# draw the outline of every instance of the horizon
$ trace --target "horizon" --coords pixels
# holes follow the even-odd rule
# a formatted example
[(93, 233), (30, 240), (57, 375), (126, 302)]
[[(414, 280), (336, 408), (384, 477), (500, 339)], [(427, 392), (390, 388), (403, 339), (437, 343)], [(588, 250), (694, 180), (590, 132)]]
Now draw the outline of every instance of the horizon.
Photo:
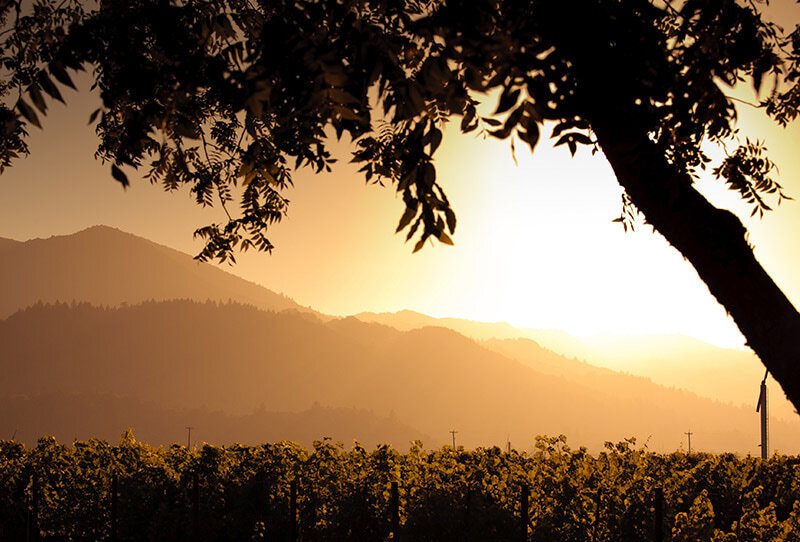
[[(29, 287), (6, 299), (1, 311), (5, 318), (22, 306), (35, 306), (21, 317), (0, 320), (9, 331), (23, 325), (22, 331), (13, 332), (7, 341), (8, 359), (40, 359), (23, 338), (65, 311), (79, 317), (92, 307), (111, 309), (127, 306), (126, 315), (155, 310), (170, 299), (213, 301), (219, 324), (205, 316), (194, 325), (201, 328), (222, 325), (228, 301), (256, 311), (309, 310), (270, 290), (214, 266), (198, 264), (190, 255), (115, 228), (100, 226), (75, 234), (4, 246), (8, 256), (0, 271), (6, 282), (19, 280), (12, 277), (27, 277)], [(676, 389), (740, 409), (750, 418), (754, 391), (763, 374), (763, 367), (751, 352), (726, 350), (683, 336), (602, 338), (594, 341), (577, 339), (566, 332), (515, 328), (507, 323), (485, 323), (453, 318), (440, 319), (411, 311), (389, 314), (359, 313), (355, 318), (366, 324), (377, 322), (385, 331), (346, 322), (353, 318), (314, 313), (322, 317), (311, 319), (343, 335), (358, 359), (363, 346), (384, 340), (389, 328), (401, 333), (430, 326), (452, 330), (454, 336), (466, 338), (482, 349), (479, 358), (495, 352), (532, 368), (537, 374), (559, 375), (571, 382), (592, 367), (608, 369), (617, 375), (641, 377), (666, 389)], [(75, 339), (91, 352), (100, 348), (117, 358), (131, 346), (104, 344), (104, 337), (127, 329), (135, 335), (148, 332), (150, 325), (124, 324), (113, 310), (103, 313), (119, 322), (120, 330), (112, 327), (90, 339)], [(53, 329), (44, 335), (63, 338), (47, 350), (61, 352), (55, 361), (59, 363), (82, 363), (82, 357), (61, 330)], [(769, 379), (773, 398), (770, 410), (772, 420), (797, 422), (794, 410)], [(435, 342), (414, 355), (434, 364), (448, 340), (440, 345)], [(168, 342), (181, 341), (185, 347), (164, 345), (167, 351), (182, 351), (196, 340), (177, 332)], [(163, 358), (163, 370), (173, 363), (184, 364), (198, 356), (185, 354), (170, 360)], [(607, 397), (601, 382), (590, 379), (582, 383)], [(351, 400), (327, 402), (332, 406), (360, 405), (357, 392)], [(210, 352), (226, 352), (234, 345), (223, 340)], [(265, 332), (241, 332), (249, 344)], [(547, 430), (570, 433), (570, 428), (581, 427), (583, 423), (572, 422), (566, 427)], [(639, 396), (634, 388), (616, 393), (616, 397)], [(67, 304), (53, 311), (47, 307), (56, 300)], [(301, 410), (309, 405), (302, 403), (280, 409)], [(179, 318), (194, 321), (193, 308)], [(214, 364), (227, 365), (228, 355), (222, 355)], [(627, 423), (636, 428), (642, 423), (633, 416)], [(198, 379), (207, 371), (202, 364), (196, 368)], [(158, 348), (143, 357), (164, 356)], [(39, 314), (42, 323), (28, 330)], [(89, 322), (75, 329), (81, 335), (85, 326), (94, 326)], [(145, 340), (158, 345), (166, 338)], [(23, 370), (19, 367), (10, 369), (10, 376)], [(358, 382), (360, 371), (349, 371)], [(719, 371), (727, 371), (727, 378), (719, 379)], [(352, 383), (338, 382), (343, 387), (350, 390)], [(387, 416), (388, 410), (376, 409), (376, 413)], [(584, 363), (578, 370), (571, 359)], [(734, 424), (729, 429), (739, 431), (741, 424)], [(638, 430), (625, 436), (643, 436)], [(354, 341), (350, 341), (363, 332), (368, 334)], [(236, 387), (222, 386), (237, 394)], [(573, 408), (564, 403), (563, 409), (570, 412)], [(35, 269), (47, 269), (51, 272), (42, 274)], [(94, 261), (107, 262), (99, 268)], [(731, 425), (727, 419), (720, 427)], [(405, 422), (414, 425), (407, 416)]]
[[(751, 351), (744, 345), (731, 345), (723, 341), (719, 343), (688, 334), (680, 333), (637, 332), (627, 333), (604, 332), (584, 334), (571, 332), (566, 329), (551, 327), (532, 327), (506, 320), (485, 320), (469, 318), (462, 316), (450, 314), (432, 314), (413, 309), (403, 308), (387, 311), (373, 311), (367, 310), (348, 313), (331, 313), (319, 310), (314, 305), (301, 305), (325, 316), (340, 318), (354, 317), (366, 313), (370, 313), (378, 315), (399, 315), (405, 313), (409, 313), (437, 320), (457, 319), (484, 324), (507, 325), (519, 331), (530, 330), (562, 332), (576, 339), (585, 341), (623, 339), (627, 340), (634, 339), (640, 340), (649, 338), (672, 337), (686, 338), (724, 349), (743, 351)], [(0, 239), (6, 239), (23, 243), (30, 241), (45, 240), (57, 237), (67, 237), (96, 228), (109, 228), (140, 238), (193, 257), (194, 255), (179, 248), (158, 242), (114, 226), (106, 224), (96, 224), (71, 232), (58, 232), (47, 236), (28, 238), (16, 238), (0, 236)], [(252, 283), (297, 302), (291, 295), (273, 288), (261, 282), (236, 273), (236, 265), (220, 265), (215, 262), (197, 262), (205, 263), (243, 280)], [(68, 302), (81, 300), (64, 300)]]
[[(354, 326), (350, 318), (329, 320), (307, 319), (295, 311), (274, 312), (234, 300), (224, 301), (182, 299), (145, 301), (115, 306), (89, 303), (41, 303), (0, 321), (0, 360), (29, 359), (25, 366), (4, 367), (6, 391), (0, 390), (0, 408), (5, 412), (0, 432), (13, 432), (30, 443), (45, 434), (82, 440), (95, 436), (113, 441), (122, 427), (133, 427), (143, 442), (170, 444), (167, 436), (188, 423), (198, 429), (195, 436), (213, 444), (292, 440), (304, 443), (333, 433), (337, 440), (400, 444), (402, 433), (428, 436), (423, 441), (434, 447), (447, 441), (444, 430), (457, 425), (462, 443), (469, 449), (502, 444), (509, 438), (517, 449), (526, 449), (533, 435), (567, 435), (571, 444), (599, 451), (605, 441), (633, 437), (662, 453), (681, 448), (681, 431), (690, 428), (697, 436), (693, 446), (700, 451), (756, 454), (751, 442), (757, 432), (752, 406), (670, 387), (658, 381), (612, 370), (599, 372), (591, 364), (569, 359), (527, 340), (472, 341), (453, 328), (433, 328), (405, 331), (363, 321)], [(772, 408), (773, 450), (796, 454), (798, 419)], [(401, 360), (413, 360), (411, 374), (426, 366), (443, 397), (419, 395), (425, 379), (394, 383), (393, 371), (403, 371)], [(222, 355), (204, 350), (206, 330), (211, 322), (225, 336), (232, 330), (251, 338), (223, 348)], [(318, 340), (334, 373), (299, 385), (313, 375)], [(370, 392), (350, 381), (365, 361), (371, 367)], [(530, 404), (512, 415), (502, 404), (523, 401)], [(318, 338), (303, 345), (291, 339), (299, 333)], [(608, 399), (588, 412), (584, 405), (595, 403), (597, 394)], [(113, 370), (99, 369), (107, 365), (107, 352), (114, 352)], [(60, 351), (57, 363), (38, 353)], [(368, 411), (359, 428), (352, 416)], [(455, 360), (468, 370), (452, 373)], [(286, 378), (299, 384), (286, 389), (282, 383)], [(151, 374), (160, 374), (159, 379), (144, 387)], [(71, 367), (69, 376), (61, 374), (64, 363)], [(434, 375), (452, 375), (448, 384)], [(359, 354), (365, 344), (377, 345)], [(272, 354), (264, 358), (257, 353), (269, 350)], [(335, 346), (345, 338), (349, 347)], [(535, 407), (544, 401), (549, 409)], [(174, 357), (175, 348), (185, 355)], [(194, 374), (186, 381), (187, 368)]]

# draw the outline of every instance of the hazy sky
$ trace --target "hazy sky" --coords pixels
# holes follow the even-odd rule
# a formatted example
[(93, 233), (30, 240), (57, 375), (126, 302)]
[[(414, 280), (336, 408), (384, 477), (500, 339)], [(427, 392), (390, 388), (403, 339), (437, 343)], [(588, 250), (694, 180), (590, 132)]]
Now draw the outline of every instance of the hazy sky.
[[(593, 157), (583, 148), (573, 160), (565, 148), (553, 149), (545, 139), (533, 156), (518, 144), (518, 166), (514, 165), (507, 143), (457, 134), (457, 123), (450, 123), (436, 161), (438, 173), (459, 218), (454, 247), (430, 245), (414, 256), (402, 235), (393, 234), (404, 205), (392, 187), (367, 186), (348, 161), (346, 144), (337, 148), (341, 160), (332, 174), (316, 176), (306, 170), (296, 173), (288, 219), (274, 228), (270, 237), (277, 248), (273, 254), (244, 254), (230, 271), (326, 313), (342, 315), (363, 311), (417, 310), (435, 316), (455, 316), (487, 321), (503, 320), (519, 326), (563, 329), (576, 335), (664, 333), (680, 333), (727, 346), (743, 344), (740, 334), (686, 261), (641, 221), (633, 234), (612, 221), (620, 212), (620, 190), (603, 155)], [(110, 178), (108, 167), (94, 161), (95, 135), (86, 122), (98, 99), (67, 91), (68, 108), (54, 102), (44, 122), (45, 131), (31, 128), (31, 157), (19, 161), (1, 176), (0, 236), (21, 240), (71, 233), (95, 224), (107, 224), (193, 254), (202, 246), (191, 238), (194, 229), (211, 221), (223, 221), (220, 209), (200, 210), (185, 192), (165, 194), (160, 187), (137, 181), (126, 191)], [(746, 223), (759, 260), (796, 306), (800, 306), (800, 202), (790, 200), (761, 220), (748, 218), (749, 210), (709, 179), (699, 185), (719, 205), (731, 206)], [(790, 196), (800, 199), (800, 163), (797, 158), (798, 127), (783, 130), (760, 120), (760, 113), (740, 105), (741, 133), (766, 138), (771, 156), (780, 168), (779, 180)]]

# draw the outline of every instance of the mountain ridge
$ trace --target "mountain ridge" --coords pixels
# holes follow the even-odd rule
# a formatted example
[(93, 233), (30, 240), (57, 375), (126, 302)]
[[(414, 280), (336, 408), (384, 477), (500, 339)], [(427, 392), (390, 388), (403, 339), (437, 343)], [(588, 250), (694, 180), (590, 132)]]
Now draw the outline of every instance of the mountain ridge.
[[(722, 348), (684, 335), (611, 336), (579, 339), (559, 330), (540, 330), (529, 328), (517, 328), (505, 322), (479, 322), (455, 318), (435, 318), (413, 311), (404, 310), (393, 313), (360, 313), (353, 316), (363, 321), (380, 323), (402, 330), (410, 330), (423, 326), (436, 325), (448, 327), (476, 340), (483, 341), (523, 339), (531, 340), (541, 347), (569, 359), (581, 360), (592, 365), (648, 378), (663, 385), (683, 389), (711, 399), (740, 406), (754, 404), (765, 369), (759, 359), (750, 351)], [(786, 420), (799, 419), (794, 407), (784, 396), (777, 383), (769, 376), (768, 385), (775, 391), (770, 409), (772, 414)]]
[[(98, 226), (73, 234), (29, 241), (0, 242), (0, 278), (6, 286), (0, 301), (0, 358), (5, 358), (0, 396), (14, 393), (21, 386), (30, 395), (64, 392), (151, 393), (141, 400), (158, 400), (168, 409), (205, 406), (243, 417), (259, 404), (259, 393), (268, 392), (270, 410), (302, 411), (316, 400), (333, 407), (365, 406), (382, 416), (394, 411), (400, 421), (444, 442), (448, 431), (459, 425), (466, 442), (503, 444), (509, 434), (568, 433), (583, 441), (612, 440), (650, 432), (682, 434), (689, 424), (694, 432), (720, 433), (714, 423), (691, 424), (696, 411), (707, 417), (738, 421), (728, 437), (719, 436), (719, 450), (732, 445), (743, 451), (759, 440), (749, 390), (751, 375), (740, 370), (751, 358), (731, 364), (729, 351), (707, 350), (715, 360), (709, 367), (711, 384), (726, 388), (737, 401), (726, 401), (720, 390), (685, 390), (687, 378), (703, 373), (669, 351), (644, 356), (634, 348), (631, 359), (658, 374), (658, 378), (630, 370), (627, 375), (591, 365), (557, 350), (560, 343), (579, 349), (587, 346), (563, 332), (551, 330), (521, 330), (503, 322), (485, 323), (453, 318), (436, 318), (408, 310), (397, 314), (364, 313), (348, 318), (333, 318), (301, 306), (282, 295), (208, 265), (196, 262), (188, 255), (113, 228)], [(542, 414), (565, 401), (582, 405), (575, 413), (558, 412), (545, 419)], [(797, 415), (776, 419), (772, 429), (796, 427)], [(124, 289), (132, 283), (148, 286), (134, 295)], [(792, 440), (778, 438), (775, 445), (793, 447)], [(179, 391), (184, 385), (196, 391), (194, 397)], [(81, 372), (94, 375), (91, 382), (81, 382)], [(638, 415), (658, 420), (651, 428)], [(111, 362), (123, 364), (116, 377)]]
[(62, 442), (100, 438), (113, 443), (128, 429), (132, 429), (139, 440), (162, 446), (186, 442), (186, 425), (192, 425), (192, 444), (207, 443), (219, 445), (241, 444), (254, 445), (284, 440), (296, 442), (310, 449), (315, 440), (329, 439), (349, 444), (356, 440), (366, 446), (378, 446), (393, 438), (398, 446), (417, 440), (428, 441), (432, 438), (390, 417), (376, 415), (365, 409), (311, 405), (308, 409), (291, 412), (267, 411), (260, 407), (247, 414), (233, 415), (200, 407), (191, 409), (171, 409), (154, 402), (143, 401), (129, 396), (94, 393), (76, 394), (53, 393), (42, 395), (0, 396), (0, 411), (4, 412), (5, 421), (0, 421), (0, 438), (12, 438), (33, 447), (42, 436), (52, 436)]
[[(654, 449), (675, 450), (688, 427), (697, 435), (692, 444), (701, 450), (755, 453), (758, 440), (757, 418), (750, 409), (731, 407), (683, 391), (665, 388), (645, 379), (587, 367), (587, 371), (606, 373), (602, 381), (592, 374), (582, 379), (547, 373), (491, 350), (448, 328), (428, 327), (408, 332), (349, 319), (325, 321), (294, 312), (268, 312), (240, 304), (186, 301), (163, 301), (124, 307), (100, 308), (85, 304), (38, 305), (0, 322), (0, 370), (6, 377), (0, 383), (0, 396), (26, 395), (110, 393), (158, 403), (168, 409), (205, 408), (244, 417), (261, 405), (268, 411), (304, 411), (316, 402), (334, 408), (364, 408), (383, 418), (393, 413), (397, 421), (435, 439), (431, 444), (447, 443), (450, 429), (459, 431), (459, 442), (467, 447), (504, 445), (507, 438), (523, 449), (538, 434), (567, 434), (572, 444), (600, 450), (603, 442), (632, 436), (651, 441)], [(800, 449), (800, 424), (774, 421), (774, 447), (785, 452)]]
[(117, 306), (123, 303), (137, 303), (151, 299), (189, 298), (199, 300), (240, 301), (268, 310), (291, 309), (319, 314), (307, 307), (303, 307), (286, 296), (207, 264), (198, 262), (185, 253), (108, 226), (95, 226), (75, 233), (10, 243), (0, 242), (0, 284), (14, 285), (0, 297), (0, 318), (5, 318), (17, 310), (40, 301), (87, 301), (97, 305)]

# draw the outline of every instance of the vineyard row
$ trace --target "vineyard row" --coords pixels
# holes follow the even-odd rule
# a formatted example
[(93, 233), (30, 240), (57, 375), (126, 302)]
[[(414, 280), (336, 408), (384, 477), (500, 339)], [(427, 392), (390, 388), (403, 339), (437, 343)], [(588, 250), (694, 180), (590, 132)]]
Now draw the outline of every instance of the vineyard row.
[(417, 442), (404, 454), (384, 445), (370, 452), (357, 444), (347, 451), (343, 445), (319, 441), (311, 451), (287, 442), (257, 446), (153, 448), (126, 435), (117, 447), (96, 439), (67, 446), (44, 438), (32, 449), (12, 441), (0, 441), (0, 542), (40, 539), (189, 541), (246, 540), (304, 541), (385, 540), (422, 541), (462, 540), (600, 542), (636, 540), (666, 542), (800, 542), (800, 458), (776, 455), (766, 460), (729, 454), (655, 454), (629, 440), (613, 444), (597, 455), (568, 447), (563, 437), (538, 437), (533, 452), (503, 451), (497, 448), (424, 450)]

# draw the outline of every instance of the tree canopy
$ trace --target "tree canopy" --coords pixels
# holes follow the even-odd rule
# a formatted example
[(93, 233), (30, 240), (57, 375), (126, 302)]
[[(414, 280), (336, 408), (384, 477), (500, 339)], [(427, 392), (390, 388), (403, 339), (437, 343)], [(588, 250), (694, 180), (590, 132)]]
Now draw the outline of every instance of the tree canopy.
[[(574, 153), (580, 144), (605, 154), (625, 192), (620, 220), (626, 228), (636, 211), (690, 261), (796, 406), (800, 406), (799, 346), (800, 315), (755, 260), (739, 219), (710, 205), (691, 185), (706, 168), (761, 214), (785, 197), (763, 145), (738, 134), (736, 105), (724, 88), (751, 83), (760, 94), (765, 112), (783, 125), (794, 119), (800, 106), (800, 30), (785, 30), (763, 18), (763, 4), (752, 0), (329, 0), (101, 0), (98, 5), (75, 0), (0, 1), (2, 55), (0, 169), (27, 152), (26, 133), (46, 113), (48, 101), (64, 99), (60, 89), (73, 85), (71, 73), (88, 69), (104, 105), (90, 117), (99, 137), (97, 157), (109, 163), (112, 177), (127, 187), (127, 171), (140, 168), (148, 179), (172, 189), (187, 185), (199, 204), (224, 207), (228, 220), (196, 231), (207, 241), (198, 258), (227, 260), (238, 250), (272, 250), (267, 230), (286, 213), (285, 190), (298, 166), (327, 171), (335, 160), (329, 149), (332, 138), (350, 138), (354, 157), (367, 181), (392, 184), (406, 203), (398, 225), (418, 251), (430, 237), (451, 244), (457, 218), (437, 177), (434, 159), (447, 120), (457, 120), (463, 133), (476, 132), (535, 148), (544, 133)], [(703, 147), (708, 142), (722, 144), (727, 157), (713, 165)], [(492, 115), (481, 114), (480, 103), (497, 99)]]

